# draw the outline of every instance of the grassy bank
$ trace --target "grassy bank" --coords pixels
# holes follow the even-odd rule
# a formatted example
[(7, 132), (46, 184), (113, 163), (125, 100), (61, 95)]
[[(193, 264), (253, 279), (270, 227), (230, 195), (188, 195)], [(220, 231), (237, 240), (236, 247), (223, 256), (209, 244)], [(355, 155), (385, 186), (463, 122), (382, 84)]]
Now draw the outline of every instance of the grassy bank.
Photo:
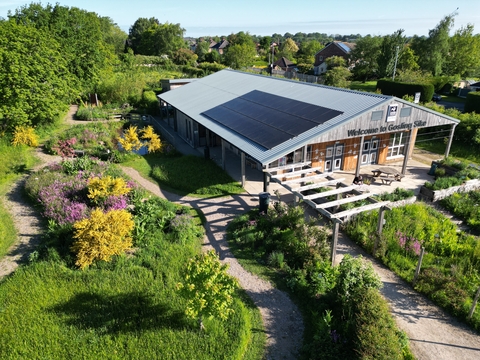
[[(16, 147), (12, 147), (8, 138), (4, 137), (0, 139), (0, 157), (3, 161), (0, 161), (0, 198), (4, 198), (10, 189), (13, 183), (19, 179), (26, 170), (30, 168), (38, 161), (33, 154), (33, 149), (22, 146)], [(10, 246), (15, 242), (17, 234), (11, 215), (5, 205), (4, 201), (0, 201), (0, 258), (6, 254)]]

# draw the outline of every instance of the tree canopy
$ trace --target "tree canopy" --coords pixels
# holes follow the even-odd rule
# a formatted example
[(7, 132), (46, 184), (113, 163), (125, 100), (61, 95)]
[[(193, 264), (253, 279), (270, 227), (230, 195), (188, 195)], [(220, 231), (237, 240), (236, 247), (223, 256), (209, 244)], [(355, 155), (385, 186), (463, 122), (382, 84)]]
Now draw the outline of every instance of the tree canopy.
[(74, 79), (68, 68), (68, 62), (63, 53), (60, 45), (55, 39), (51, 39), (48, 34), (30, 25), (21, 25), (13, 21), (0, 21), (0, 99), (0, 121), (12, 128), (19, 125), (35, 125), (49, 123), (66, 109), (65, 104), (73, 99), (76, 94), (70, 84), (74, 83)]

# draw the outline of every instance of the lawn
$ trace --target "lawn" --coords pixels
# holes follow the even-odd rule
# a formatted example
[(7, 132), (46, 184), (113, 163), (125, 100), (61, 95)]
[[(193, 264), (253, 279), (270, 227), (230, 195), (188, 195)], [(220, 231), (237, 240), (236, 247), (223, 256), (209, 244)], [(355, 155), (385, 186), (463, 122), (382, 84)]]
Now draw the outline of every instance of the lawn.
[(359, 82), (361, 81), (352, 81), (350, 85), (350, 89), (354, 90), (370, 92), (375, 92), (376, 90), (376, 86), (377, 82), (375, 81)]
[(122, 165), (131, 167), (137, 170), (145, 177), (159, 183), (162, 189), (181, 195), (189, 195), (199, 197), (206, 197), (223, 196), (242, 193), (243, 189), (239, 183), (234, 181), (227, 173), (212, 161), (200, 157), (177, 155), (172, 156), (161, 154), (150, 154), (143, 156), (134, 156), (127, 161)]
[[(236, 292), (233, 307), (234, 313), (225, 321), (215, 318), (204, 320), (206, 331), (200, 331), (196, 320), (188, 318), (185, 313), (186, 301), (177, 290), (177, 284), (184, 281), (185, 263), (200, 252), (204, 234), (200, 216), (192, 210), (149, 195), (131, 182), (117, 182), (111, 191), (119, 192), (126, 186), (129, 190), (128, 195), (88, 196), (97, 183), (91, 179), (116, 177), (121, 173), (115, 166), (86, 158), (55, 165), (32, 175), (26, 182), (26, 191), (30, 198), (42, 200), (39, 210), (50, 219), (48, 229), (39, 248), (30, 255), (28, 263), (0, 282), (0, 326), (2, 333), (0, 344), (0, 359), (32, 358), (65, 359), (129, 359), (258, 359), (262, 357), (265, 341), (260, 313), (241, 289)], [(135, 226), (131, 236), (133, 245), (126, 251), (106, 259), (96, 259), (82, 270), (77, 267), (79, 256), (71, 245), (76, 245), (75, 226), (82, 220), (72, 219), (76, 216), (90, 221), (88, 211), (83, 214), (76, 210), (94, 207), (101, 207), (106, 217), (111, 211), (127, 211), (133, 218)], [(97, 253), (91, 234), (92, 255)], [(95, 234), (105, 230), (95, 227)], [(105, 187), (99, 191), (108, 192)], [(113, 235), (107, 238), (114, 241)]]

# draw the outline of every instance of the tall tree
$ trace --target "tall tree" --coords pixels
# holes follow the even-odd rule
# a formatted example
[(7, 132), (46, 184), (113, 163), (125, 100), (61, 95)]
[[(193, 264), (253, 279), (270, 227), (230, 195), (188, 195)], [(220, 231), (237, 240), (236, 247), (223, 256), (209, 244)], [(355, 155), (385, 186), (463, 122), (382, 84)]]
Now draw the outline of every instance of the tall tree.
[(210, 43), (204, 40), (202, 41), (198, 40), (197, 43), (195, 50), (195, 54), (198, 56), (198, 60), (199, 62), (203, 62), (206, 61), (205, 58), (208, 53), (209, 53), (209, 49)]
[(70, 86), (74, 81), (68, 69), (68, 64), (60, 45), (44, 31), (39, 31), (30, 24), (25, 25), (10, 21), (0, 21), (0, 100), (0, 121), (11, 128), (20, 125), (35, 125), (48, 124), (56, 120), (59, 115), (67, 109), (66, 104), (74, 98), (75, 92)]
[(225, 56), (224, 64), (234, 69), (238, 69), (246, 67), (251, 65), (256, 54), (255, 47), (251, 45), (246, 44), (238, 45), (229, 46)]
[(144, 33), (155, 25), (159, 25), (161, 23), (154, 17), (148, 18), (150, 19), (144, 18), (140, 18), (136, 20), (134, 24), (130, 27), (129, 31), (128, 40), (128, 46), (131, 47), (135, 54), (139, 53), (139, 48), (142, 43), (142, 38)]
[(352, 71), (356, 79), (365, 81), (374, 76), (378, 76), (378, 58), (380, 53), (382, 38), (378, 36), (373, 36), (367, 35), (357, 41), (355, 48), (350, 52), (350, 61), (355, 65)]
[(111, 66), (114, 59), (114, 54), (104, 41), (100, 18), (96, 13), (90, 12), (73, 7), (71, 8), (57, 4), (53, 6), (49, 4), (44, 8), (39, 4), (32, 3), (31, 5), (22, 7), (16, 10), (14, 14), (7, 15), (10, 19), (20, 24), (29, 24), (41, 31), (48, 32), (49, 36), (59, 43), (64, 57), (67, 61), (67, 66), (69, 70), (75, 77), (76, 86), (84, 90), (98, 79), (99, 74), (106, 68)]
[(113, 52), (117, 55), (124, 53), (125, 49), (126, 39), (127, 41), (128, 35), (115, 23), (114, 23), (112, 19), (108, 17), (101, 17), (100, 20), (101, 31), (104, 40), (107, 45), (111, 47)]
[(298, 51), (299, 49), (296, 43), (291, 38), (287, 38), (280, 48), (280, 52), (278, 56), (279, 57), (284, 57), (290, 60), (293, 60), (295, 55)]
[(469, 24), (465, 27), (463, 27), (456, 31), (452, 38), (450, 40), (449, 55), (446, 60), (445, 67), (445, 73), (448, 75), (458, 75), (464, 78), (469, 75), (471, 76), (480, 69), (480, 34), (473, 35), (474, 30), (474, 26)]
[(449, 51), (449, 39), (450, 41), (449, 33), (454, 24), (454, 18), (457, 14), (457, 12), (452, 13), (452, 14), (445, 16), (435, 28), (429, 31), (429, 35), (427, 38), (413, 37), (411, 46), (414, 51), (419, 57), (419, 64), (422, 70), (426, 70), (430, 72), (435, 76), (442, 75), (446, 64)]
[(406, 38), (403, 34), (404, 30), (399, 28), (394, 34), (385, 36), (383, 37), (377, 62), (378, 64), (378, 76), (382, 78), (383, 77), (392, 76), (394, 71), (395, 63), (398, 59), (402, 55), (406, 41)]
[(334, 56), (327, 59), (326, 60), (327, 65), (328, 69), (325, 75), (325, 84), (331, 86), (339, 87), (344, 88), (348, 88), (351, 82), (347, 80), (351, 77), (351, 73), (346, 66), (346, 62), (344, 58), (338, 56)]
[(172, 24), (168, 23), (158, 25), (154, 25), (145, 31), (141, 36), (142, 40), (138, 48), (138, 53), (144, 55), (160, 56), (165, 55), (172, 56), (177, 51), (182, 48), (187, 48), (187, 45), (183, 38), (183, 35), (185, 31), (179, 24)]

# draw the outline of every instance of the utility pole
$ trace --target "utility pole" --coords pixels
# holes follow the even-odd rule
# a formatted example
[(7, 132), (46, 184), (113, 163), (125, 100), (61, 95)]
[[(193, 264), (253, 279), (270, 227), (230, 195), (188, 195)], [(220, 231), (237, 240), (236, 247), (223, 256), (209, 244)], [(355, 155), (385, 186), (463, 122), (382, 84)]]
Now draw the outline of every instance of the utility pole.
[(392, 81), (394, 81), (395, 77), (396, 70), (398, 58), (399, 46), (396, 46), (396, 53), (395, 57), (394, 68), (393, 72)]

